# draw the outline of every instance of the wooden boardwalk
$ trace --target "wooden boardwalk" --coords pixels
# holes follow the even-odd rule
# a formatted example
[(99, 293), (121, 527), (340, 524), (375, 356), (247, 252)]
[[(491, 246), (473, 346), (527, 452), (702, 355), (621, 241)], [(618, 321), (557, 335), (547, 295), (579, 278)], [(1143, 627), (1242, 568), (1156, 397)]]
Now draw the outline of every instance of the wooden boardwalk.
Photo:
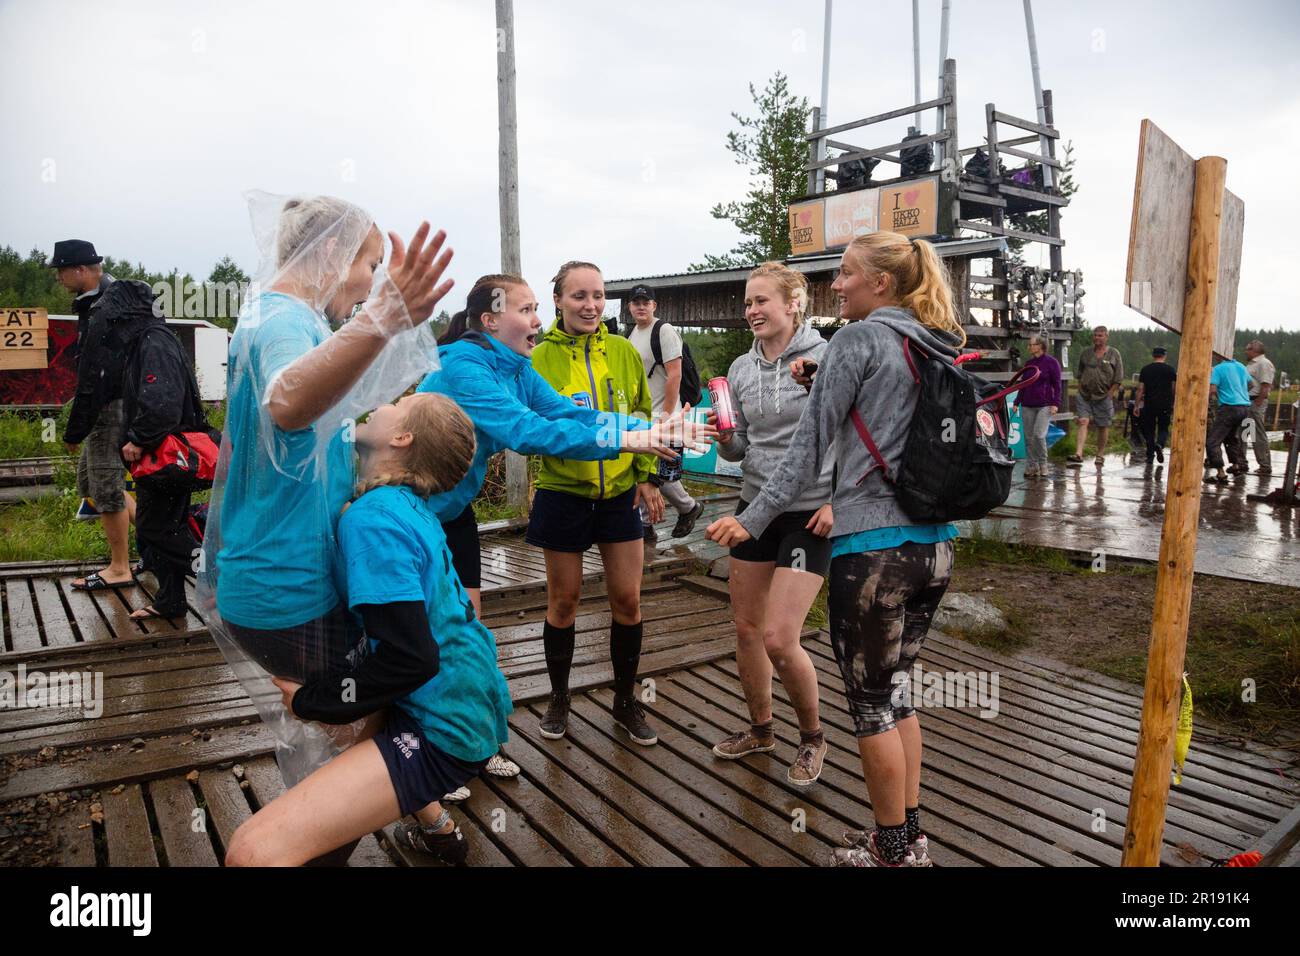
[[(647, 709), (661, 740), (655, 748), (633, 746), (612, 721), (607, 642), (609, 616), (597, 565), (590, 567), (578, 623), (573, 715), (565, 740), (544, 741), (535, 728), (548, 688), (540, 640), (545, 600), (539, 557), (514, 534), (484, 537), (485, 568), (495, 547), (510, 557), (493, 572), (504, 583), (485, 587), (484, 621), (493, 631), (516, 706), (506, 753), (524, 769), (517, 780), (482, 779), (455, 813), (471, 842), (471, 863), (485, 865), (821, 865), (845, 829), (871, 822), (843, 687), (824, 632), (805, 635), (817, 672), (830, 751), (821, 782), (806, 791), (791, 787), (784, 776), (798, 737), (784, 688), (775, 685), (777, 751), (738, 762), (716, 760), (711, 745), (748, 721), (734, 658), (734, 631), (724, 582), (697, 574), (698, 559), (717, 555), (701, 542), (704, 520), (686, 542), (660, 541), (643, 591)], [(8, 761), (17, 768), (0, 779), (0, 805), (48, 794), (68, 794), (70, 806), (56, 818), (63, 863), (106, 866), (217, 865), (236, 826), (281, 791), (272, 738), (197, 618), (169, 627), (145, 628), (125, 620), (125, 607), (147, 594), (78, 595), (65, 587), (74, 570), (64, 566), (2, 568), (5, 643), (0, 670), (95, 671), (104, 677), (104, 712), (94, 720), (77, 711), (38, 709), (0, 712), (0, 774)], [(937, 866), (1117, 866), (1141, 701), (1141, 689), (1031, 655), (1005, 656), (932, 631), (921, 659), (926, 670), (999, 675), (997, 717), (981, 716), (977, 708), (921, 708), (926, 745), (922, 808)], [(1300, 801), (1294, 755), (1215, 738), (1215, 729), (1199, 721), (1182, 784), (1171, 792), (1162, 861), (1170, 866), (1195, 866), (1251, 848)], [(417, 857), (399, 858), (381, 832), (362, 841), (352, 865), (424, 864)], [(203, 808), (208, 831), (196, 833), (190, 823)], [(731, 511), (731, 502), (714, 501), (709, 514)]]

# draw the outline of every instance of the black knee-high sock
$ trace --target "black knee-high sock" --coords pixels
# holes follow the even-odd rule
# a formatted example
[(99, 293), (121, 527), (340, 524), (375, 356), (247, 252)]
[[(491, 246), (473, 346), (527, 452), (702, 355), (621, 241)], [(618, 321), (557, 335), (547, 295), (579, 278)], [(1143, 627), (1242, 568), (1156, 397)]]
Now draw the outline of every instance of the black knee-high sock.
[(633, 686), (639, 664), (643, 633), (643, 623), (623, 624), (612, 622), (610, 636), (610, 653), (614, 676), (614, 688), (616, 698), (623, 699), (630, 698), (633, 693)]
[(543, 631), (543, 640), (546, 665), (553, 693), (567, 695), (569, 691), (569, 675), (574, 653), (575, 637), (575, 624), (563, 628), (557, 627), (546, 620)]

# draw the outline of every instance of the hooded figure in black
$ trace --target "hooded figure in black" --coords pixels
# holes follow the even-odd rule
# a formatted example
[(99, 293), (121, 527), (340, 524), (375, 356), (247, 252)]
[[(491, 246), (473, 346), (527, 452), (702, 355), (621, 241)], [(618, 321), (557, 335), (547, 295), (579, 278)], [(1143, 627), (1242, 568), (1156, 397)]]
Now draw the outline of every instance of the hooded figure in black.
[[(151, 288), (143, 282), (117, 282), (114, 288), (128, 286), (126, 299), (111, 332), (112, 345), (123, 356), (122, 391), (124, 430), (123, 459), (129, 466), (157, 449), (170, 435), (209, 430), (194, 375), (180, 342), (153, 308), (154, 300)], [(152, 605), (136, 610), (131, 617), (183, 617), (186, 611), (184, 582), (199, 543), (188, 524), (190, 497), (195, 488), (191, 480), (157, 474), (137, 481), (137, 540), (146, 566), (156, 574), (159, 586)]]

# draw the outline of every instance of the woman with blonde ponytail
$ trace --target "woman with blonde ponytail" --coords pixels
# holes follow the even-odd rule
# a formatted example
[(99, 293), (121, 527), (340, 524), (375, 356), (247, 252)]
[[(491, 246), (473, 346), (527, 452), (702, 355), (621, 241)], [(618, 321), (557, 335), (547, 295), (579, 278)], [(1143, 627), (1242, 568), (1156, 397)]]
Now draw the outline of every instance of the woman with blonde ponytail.
[[(929, 243), (882, 231), (857, 238), (846, 251), (833, 285), (846, 326), (835, 333), (812, 380), (808, 402), (784, 459), (743, 513), (714, 522), (707, 531), (713, 540), (730, 547), (762, 536), (768, 525), (822, 475), (829, 461), (836, 469), (829, 605), (831, 638), (852, 715), (876, 826), (845, 834), (846, 846), (833, 852), (833, 866), (930, 866), (926, 837), (920, 827), (919, 804), (922, 745), (919, 725), (907, 691), (907, 674), (916, 659), (950, 577), (956, 528), (951, 525), (918, 525), (901, 509), (891, 483), (901, 458), (920, 389), (909, 359), (952, 362), (965, 337), (956, 313), (945, 267)], [(860, 436), (852, 418), (855, 410), (870, 430), (874, 451)], [(791, 370), (797, 381), (808, 382), (802, 368)]]

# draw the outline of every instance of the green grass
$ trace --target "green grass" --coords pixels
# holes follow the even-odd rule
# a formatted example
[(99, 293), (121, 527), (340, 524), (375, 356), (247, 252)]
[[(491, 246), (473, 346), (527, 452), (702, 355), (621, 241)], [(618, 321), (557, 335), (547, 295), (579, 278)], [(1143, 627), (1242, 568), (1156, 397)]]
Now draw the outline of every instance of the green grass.
[[(108, 558), (107, 543), (98, 521), (80, 522), (73, 519), (81, 499), (73, 492), (63, 491), (59, 494), (7, 505), (0, 509), (0, 562), (59, 561), (88, 561)], [(130, 541), (134, 551), (134, 530)]]
[(978, 521), (972, 523), (955, 542), (955, 552), (958, 559), (966, 561), (1010, 565), (1031, 565), (1038, 568), (1072, 574), (1089, 572), (1089, 568), (1075, 561), (1068, 553), (1055, 549), (1023, 545), (1010, 540), (1002, 533), (1002, 524), (996, 521)]
[[(60, 440), (64, 423), (62, 414), (57, 420), (6, 411), (0, 413), (0, 460), (28, 458), (53, 457), (67, 454)], [(54, 441), (47, 442), (42, 440), (48, 434)]]
[(479, 523), (500, 520), (508, 520), (525, 516), (526, 509), (496, 502), (480, 497), (473, 502), (476, 519)]

